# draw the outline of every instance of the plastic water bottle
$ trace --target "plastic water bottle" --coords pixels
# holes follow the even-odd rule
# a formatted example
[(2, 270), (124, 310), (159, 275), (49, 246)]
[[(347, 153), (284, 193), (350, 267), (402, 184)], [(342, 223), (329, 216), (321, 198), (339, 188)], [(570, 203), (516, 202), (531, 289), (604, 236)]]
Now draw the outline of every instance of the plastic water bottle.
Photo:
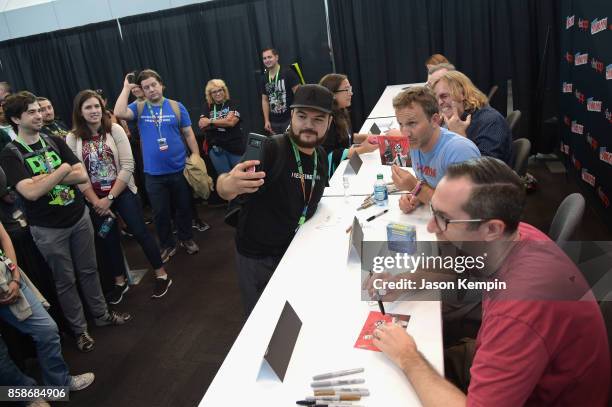
[(114, 217), (109, 215), (104, 221), (100, 227), (98, 232), (98, 236), (101, 238), (105, 238), (106, 237), (113, 226), (115, 221)]
[(388, 202), (388, 194), (387, 187), (383, 179), (383, 174), (377, 174), (377, 180), (374, 186), (374, 199), (377, 206), (387, 206)]
[(343, 179), (344, 197), (345, 201), (348, 201), (349, 199), (349, 189), (350, 185), (349, 181), (349, 177), (345, 175), (344, 177), (343, 175)]

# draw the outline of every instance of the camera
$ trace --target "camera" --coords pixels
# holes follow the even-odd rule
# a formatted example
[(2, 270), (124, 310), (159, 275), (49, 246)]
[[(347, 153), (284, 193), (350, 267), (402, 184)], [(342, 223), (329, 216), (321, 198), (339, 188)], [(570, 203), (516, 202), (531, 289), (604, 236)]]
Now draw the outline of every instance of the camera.
[(132, 84), (136, 83), (136, 80), (140, 72), (141, 71), (134, 70), (136, 71), (131, 72), (127, 75), (127, 79), (128, 83)]

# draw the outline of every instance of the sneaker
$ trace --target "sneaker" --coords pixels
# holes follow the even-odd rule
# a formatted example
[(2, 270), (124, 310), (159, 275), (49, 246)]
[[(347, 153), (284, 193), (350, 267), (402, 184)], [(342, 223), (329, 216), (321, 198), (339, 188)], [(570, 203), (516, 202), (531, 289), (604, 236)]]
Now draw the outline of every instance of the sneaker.
[(73, 376), (71, 376), (70, 384), (69, 385), (70, 391), (77, 391), (82, 390), (86, 388), (93, 383), (95, 377), (93, 373), (84, 373), (84, 374)]
[(109, 311), (105, 316), (95, 319), (96, 326), (120, 325), (124, 324), (132, 319), (131, 315), (127, 313), (123, 313), (115, 311)]
[(107, 296), (107, 302), (110, 304), (114, 305), (118, 304), (122, 301), (123, 295), (124, 294), (129, 290), (129, 285), (125, 281), (123, 285), (119, 285), (115, 284), (112, 290)]
[(202, 232), (206, 231), (210, 229), (210, 225), (198, 219), (194, 219), (192, 222), (192, 228), (198, 231), (198, 232)]
[(191, 255), (192, 255), (198, 252), (199, 248), (196, 243), (192, 240), (188, 240), (184, 241), (180, 242), (181, 247), (185, 248), (186, 252)]
[(78, 336), (77, 341), (77, 345), (78, 349), (82, 352), (89, 352), (93, 350), (95, 346), (95, 342), (93, 338), (87, 333), (89, 332), (84, 332)]
[(177, 250), (176, 246), (171, 246), (173, 247), (168, 247), (163, 249), (161, 253), (161, 258), (163, 263), (165, 263), (169, 261), (170, 257), (174, 256), (176, 254), (176, 250)]
[(167, 293), (168, 289), (172, 283), (172, 278), (171, 280), (168, 276), (166, 279), (158, 278), (155, 279), (155, 285), (154, 290), (152, 296), (152, 298), (161, 298)]
[(25, 407), (50, 407), (50, 404), (46, 401), (43, 399), (39, 399), (41, 398), (34, 400), (25, 405), (27, 406)]

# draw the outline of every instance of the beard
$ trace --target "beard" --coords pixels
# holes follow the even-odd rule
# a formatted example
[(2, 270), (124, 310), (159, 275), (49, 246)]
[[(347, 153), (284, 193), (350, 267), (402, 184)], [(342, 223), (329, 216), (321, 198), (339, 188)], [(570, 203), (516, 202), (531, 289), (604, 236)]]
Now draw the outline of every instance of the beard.
[[(288, 130), (288, 134), (290, 138), (294, 141), (297, 146), (305, 148), (314, 148), (322, 144), (325, 139), (325, 134), (323, 137), (319, 137), (317, 131), (307, 129), (302, 131), (296, 135), (290, 125)], [(312, 141), (305, 141), (301, 139), (301, 134), (314, 134), (316, 137), (316, 139)]]

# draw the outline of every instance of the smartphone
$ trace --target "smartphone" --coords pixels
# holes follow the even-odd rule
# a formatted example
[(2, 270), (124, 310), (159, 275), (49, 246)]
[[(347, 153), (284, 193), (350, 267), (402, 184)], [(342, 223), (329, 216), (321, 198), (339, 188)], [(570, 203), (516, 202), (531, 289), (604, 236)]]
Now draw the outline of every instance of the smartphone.
[(242, 162), (250, 160), (257, 160), (261, 163), (259, 165), (250, 167), (247, 171), (252, 172), (261, 171), (264, 167), (264, 147), (269, 137), (262, 135), (254, 133), (249, 133), (245, 152), (242, 158)]

